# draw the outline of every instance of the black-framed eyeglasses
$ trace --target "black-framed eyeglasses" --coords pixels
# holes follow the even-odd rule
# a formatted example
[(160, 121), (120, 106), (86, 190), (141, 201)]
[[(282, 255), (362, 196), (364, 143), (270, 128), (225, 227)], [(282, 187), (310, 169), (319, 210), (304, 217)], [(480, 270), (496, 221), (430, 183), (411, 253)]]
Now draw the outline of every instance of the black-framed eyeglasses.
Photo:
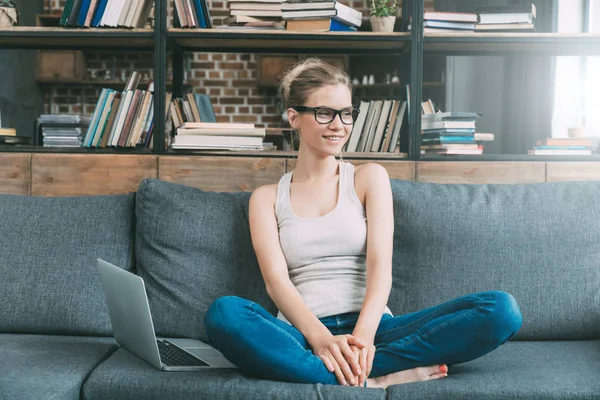
[(332, 122), (338, 114), (342, 123), (348, 125), (352, 125), (356, 119), (359, 113), (359, 109), (350, 107), (345, 108), (338, 110), (332, 108), (326, 107), (316, 107), (296, 106), (290, 107), (299, 112), (313, 112), (316, 121), (320, 124), (328, 124)]

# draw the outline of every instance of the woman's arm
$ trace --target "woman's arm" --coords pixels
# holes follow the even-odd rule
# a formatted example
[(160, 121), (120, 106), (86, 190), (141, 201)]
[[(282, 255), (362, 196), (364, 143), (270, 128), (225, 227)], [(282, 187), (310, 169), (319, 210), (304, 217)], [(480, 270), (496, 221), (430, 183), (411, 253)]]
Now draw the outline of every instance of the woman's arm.
[(367, 252), (366, 256), (367, 274), (367, 283), (366, 292), (362, 308), (356, 326), (352, 334), (372, 344), (390, 293), (392, 282), (392, 261), (394, 225), (392, 192), (388, 174), (384, 167), (378, 164), (370, 163), (362, 166), (357, 170), (355, 179), (358, 191), (364, 192), (367, 221)]

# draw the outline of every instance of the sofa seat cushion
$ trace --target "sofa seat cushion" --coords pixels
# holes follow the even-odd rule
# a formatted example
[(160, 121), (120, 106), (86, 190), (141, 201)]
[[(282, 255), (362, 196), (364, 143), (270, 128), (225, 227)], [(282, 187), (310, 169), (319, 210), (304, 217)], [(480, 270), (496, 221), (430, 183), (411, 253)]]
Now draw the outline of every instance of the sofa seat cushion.
[(0, 399), (22, 400), (39, 399), (79, 399), (83, 383), (91, 371), (111, 354), (118, 347), (112, 338), (15, 334), (0, 334)]
[(137, 194), (136, 207), (136, 252), (138, 272), (145, 282), (155, 328), (158, 336), (196, 338), (204, 341), (208, 340), (203, 320), (205, 312), (216, 298), (227, 295), (236, 295), (257, 302), (274, 314), (276, 309), (267, 294), (251, 242), (248, 219), (249, 193), (227, 193), (207, 192), (194, 188), (153, 179), (142, 181)]
[(10, 195), (0, 195), (0, 292), (4, 301), (0, 310), (0, 332), (10, 333), (87, 335), (92, 336), (107, 336), (111, 334), (111, 327), (107, 309), (96, 266), (96, 259), (101, 258), (128, 270), (134, 270), (134, 194), (47, 198)]
[(469, 362), (449, 366), (449, 376), (439, 380), (392, 386), (388, 388), (389, 399), (419, 399), (438, 400), (467, 399), (490, 400), (534, 400), (551, 399), (555, 400), (570, 399), (600, 399), (600, 379), (598, 379), (598, 369), (600, 365), (600, 340), (583, 340), (579, 341), (510, 341), (484, 356)]
[(301, 400), (322, 399), (365, 400), (374, 399), (384, 400), (386, 396), (384, 389), (369, 389), (316, 384), (299, 384), (257, 379), (245, 376), (235, 369), (208, 370), (197, 372), (161, 372), (126, 350), (121, 348), (94, 370), (84, 385), (83, 395), (86, 400), (103, 399), (115, 400), (136, 398), (148, 400), (188, 399), (251, 400), (278, 399)]
[(388, 305), (393, 313), (400, 315), (430, 307), (463, 295), (490, 290), (504, 291), (513, 295), (520, 307), (523, 318), (523, 326), (512, 340), (572, 340), (600, 338), (600, 200), (600, 182), (555, 182), (526, 184), (494, 185), (440, 184), (392, 180), (395, 221), (393, 265), (393, 287)]

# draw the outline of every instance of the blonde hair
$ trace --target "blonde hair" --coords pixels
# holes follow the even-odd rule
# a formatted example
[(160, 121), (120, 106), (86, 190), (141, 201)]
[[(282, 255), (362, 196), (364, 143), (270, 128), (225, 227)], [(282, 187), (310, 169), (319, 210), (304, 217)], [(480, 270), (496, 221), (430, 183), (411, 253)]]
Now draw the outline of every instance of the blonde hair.
[(344, 71), (317, 58), (308, 58), (292, 66), (285, 74), (281, 81), (279, 88), (279, 94), (285, 108), (303, 105), (312, 92), (326, 85), (336, 85), (341, 84), (347, 86), (352, 92), (352, 85), (348, 74)]
[[(279, 88), (279, 96), (285, 109), (290, 107), (303, 105), (312, 92), (324, 86), (331, 85), (345, 85), (352, 92), (353, 88), (350, 78), (346, 72), (339, 68), (325, 62), (318, 58), (308, 58), (297, 63), (287, 70), (280, 83)], [(340, 152), (340, 158), (343, 158)]]

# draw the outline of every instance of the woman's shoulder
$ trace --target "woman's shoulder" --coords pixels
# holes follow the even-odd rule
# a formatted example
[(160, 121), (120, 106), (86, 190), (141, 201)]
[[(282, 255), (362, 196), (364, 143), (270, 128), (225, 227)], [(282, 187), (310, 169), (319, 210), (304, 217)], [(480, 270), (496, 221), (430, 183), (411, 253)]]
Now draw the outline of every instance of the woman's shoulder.
[(355, 182), (368, 182), (373, 179), (390, 179), (387, 171), (382, 165), (375, 163), (364, 163), (366, 164), (361, 164), (354, 167), (355, 177)]
[(276, 201), (278, 184), (269, 184), (261, 186), (254, 190), (251, 196), (251, 201), (255, 201), (263, 204), (265, 203), (274, 205)]

